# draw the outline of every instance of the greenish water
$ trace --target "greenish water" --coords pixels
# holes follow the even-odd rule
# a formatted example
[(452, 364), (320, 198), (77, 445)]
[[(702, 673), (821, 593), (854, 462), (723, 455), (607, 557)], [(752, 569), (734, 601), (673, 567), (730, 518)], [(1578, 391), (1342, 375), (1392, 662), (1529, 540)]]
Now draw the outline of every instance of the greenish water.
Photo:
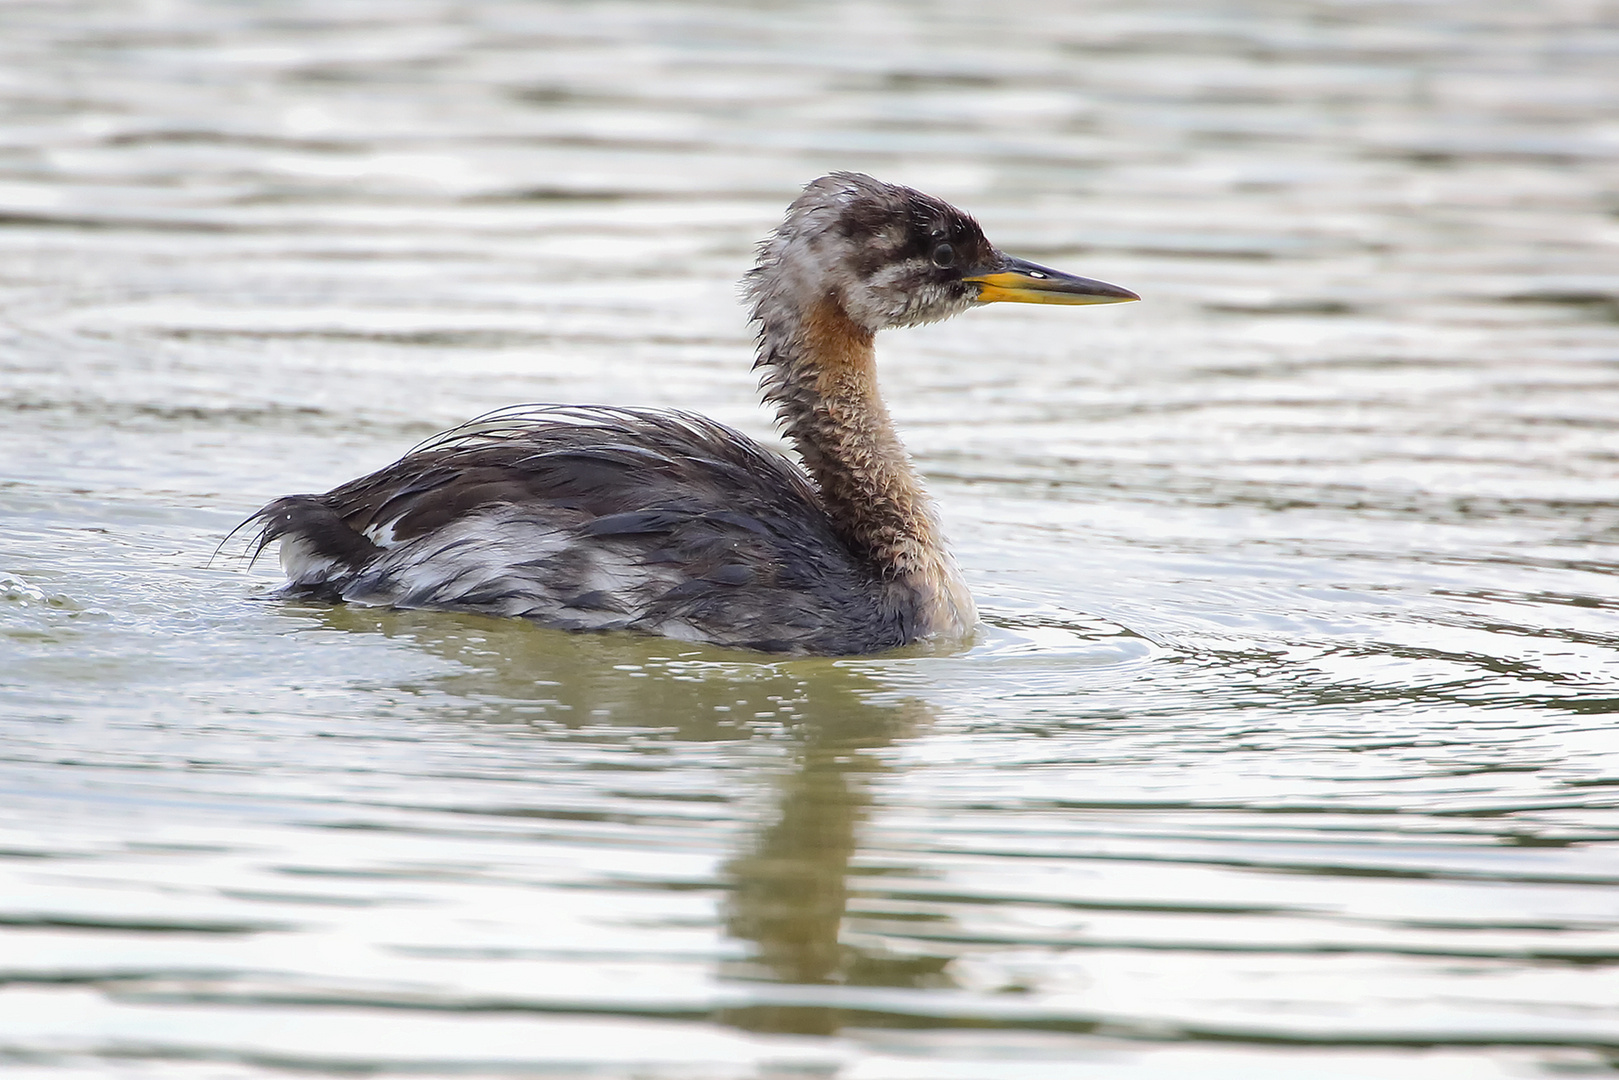
[[(1603, 2), (1475, 3), (806, 4), (111, 0), (0, 7), (0, 1071), (31, 1080), (309, 1075), (907, 1080), (1606, 1076), (1619, 1067), (1619, 177), (1619, 10)], [(422, 437), (493, 407), (538, 399), (691, 407), (765, 437), (735, 281), (799, 184), (836, 167), (910, 183), (967, 207), (1006, 250), (1137, 289), (1145, 303), (1098, 309), (993, 308), (879, 341), (885, 387), (986, 620), (972, 649), (849, 660), (782, 660), (622, 636), (571, 636), (508, 621), (277, 602), (275, 562), (213, 552), (238, 521), (277, 494), (324, 489), (391, 460)]]

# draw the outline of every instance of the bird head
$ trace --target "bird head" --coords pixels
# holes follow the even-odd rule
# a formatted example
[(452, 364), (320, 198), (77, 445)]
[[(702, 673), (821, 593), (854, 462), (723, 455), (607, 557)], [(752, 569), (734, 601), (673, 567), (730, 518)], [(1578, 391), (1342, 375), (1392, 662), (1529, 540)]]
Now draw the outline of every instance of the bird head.
[(1072, 275), (1007, 255), (989, 242), (974, 218), (947, 203), (907, 187), (882, 182), (860, 173), (837, 172), (812, 181), (790, 206), (783, 224), (760, 245), (758, 262), (745, 281), (756, 319), (768, 324), (774, 315), (801, 312), (823, 299), (834, 301), (851, 320), (869, 331), (934, 322), (983, 303), (1006, 301), (1055, 304), (1101, 304), (1140, 299), (1134, 292), (1106, 283)]

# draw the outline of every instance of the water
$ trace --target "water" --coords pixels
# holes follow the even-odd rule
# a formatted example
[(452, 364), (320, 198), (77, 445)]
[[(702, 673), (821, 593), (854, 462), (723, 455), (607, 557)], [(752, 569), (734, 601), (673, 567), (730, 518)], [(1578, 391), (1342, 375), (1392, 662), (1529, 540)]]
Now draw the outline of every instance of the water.
[[(1619, 1068), (1619, 503), (1613, 496), (1619, 409), (1619, 10), (1604, 2), (869, 4), (84, 1), (0, 8), (0, 1060), (8, 1077), (547, 1076), (881, 1080), (1570, 1076)], [(836, 167), (911, 183), (970, 208), (1008, 251), (1138, 289), (1146, 303), (1101, 309), (992, 308), (878, 343), (892, 409), (936, 496), (986, 621), (971, 650), (848, 660), (781, 660), (620, 636), (576, 637), (496, 620), (274, 602), (273, 559), (250, 567), (215, 545), (263, 501), (358, 476), (440, 428), (514, 401), (563, 400), (694, 407), (764, 437), (734, 283), (800, 183)]]

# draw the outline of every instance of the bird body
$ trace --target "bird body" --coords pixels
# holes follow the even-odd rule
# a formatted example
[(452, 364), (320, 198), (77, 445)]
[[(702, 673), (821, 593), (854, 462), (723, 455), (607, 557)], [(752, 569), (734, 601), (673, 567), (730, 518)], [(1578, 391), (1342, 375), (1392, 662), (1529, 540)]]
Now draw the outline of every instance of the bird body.
[(394, 464), (323, 494), (280, 498), (257, 513), (259, 550), (279, 539), (287, 594), (405, 608), (436, 608), (522, 617), (570, 630), (627, 630), (769, 652), (845, 655), (882, 651), (922, 639), (962, 639), (977, 621), (972, 598), (943, 543), (937, 516), (889, 419), (876, 380), (874, 337), (880, 329), (932, 321), (994, 299), (1057, 303), (1104, 303), (1137, 298), (1126, 290), (1009, 258), (990, 245), (973, 219), (937, 199), (858, 174), (838, 173), (813, 182), (792, 206), (743, 283), (753, 306), (762, 390), (804, 468), (723, 425), (693, 414), (605, 407), (535, 406), (500, 411), (434, 438)]
[(917, 637), (917, 602), (906, 582), (884, 577), (851, 553), (802, 470), (734, 430), (694, 414), (599, 407), (539, 406), (509, 409), (441, 435), (388, 467), (322, 495), (286, 497), (259, 512), (267, 537), (280, 538), (289, 591), (334, 600), (407, 608), (436, 608), (523, 617), (570, 630), (628, 630), (769, 652), (853, 654), (893, 648)]

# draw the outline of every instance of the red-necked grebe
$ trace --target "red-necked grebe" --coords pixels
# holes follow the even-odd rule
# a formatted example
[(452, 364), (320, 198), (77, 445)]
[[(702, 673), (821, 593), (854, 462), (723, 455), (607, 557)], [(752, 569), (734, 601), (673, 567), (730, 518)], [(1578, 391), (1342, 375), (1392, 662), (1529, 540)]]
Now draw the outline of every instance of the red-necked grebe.
[(972, 598), (941, 539), (939, 523), (877, 392), (873, 343), (876, 331), (937, 321), (990, 301), (1093, 305), (1139, 299), (1133, 292), (1010, 257), (989, 244), (974, 219), (932, 196), (855, 173), (835, 173), (810, 183), (760, 250), (744, 284), (757, 333), (762, 392), (802, 462), (803, 469), (728, 427), (694, 414), (604, 407), (527, 406), (498, 413), (445, 433), (379, 471), (320, 495), (284, 496), (255, 514), (259, 549), (279, 539), (289, 594), (403, 608), (432, 608), (526, 617), (548, 626), (582, 630), (622, 629), (769, 652), (867, 654), (927, 638), (965, 638), (977, 619)]

